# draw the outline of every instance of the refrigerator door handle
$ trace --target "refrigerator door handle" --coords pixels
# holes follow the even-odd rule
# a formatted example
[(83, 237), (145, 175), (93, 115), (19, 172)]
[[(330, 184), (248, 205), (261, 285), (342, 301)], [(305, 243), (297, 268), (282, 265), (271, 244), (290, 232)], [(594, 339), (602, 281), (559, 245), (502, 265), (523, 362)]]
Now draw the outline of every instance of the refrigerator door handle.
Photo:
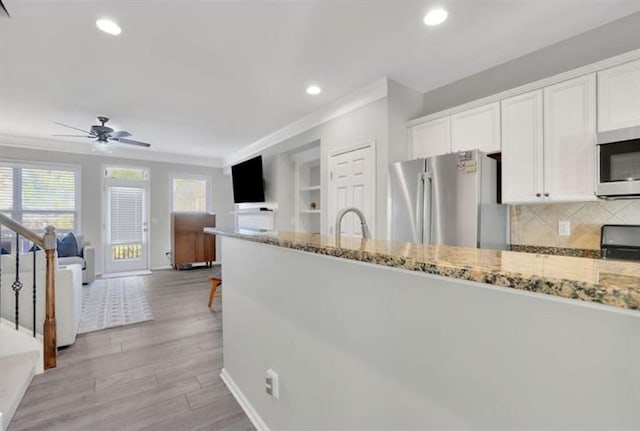
[(425, 185), (424, 182), (425, 173), (419, 173), (417, 177), (417, 183), (416, 208), (415, 221), (417, 237), (422, 241), (424, 240), (424, 200), (423, 202)]
[(431, 244), (432, 222), (432, 177), (428, 174), (423, 174), (423, 198), (422, 196), (423, 203), (422, 234), (422, 242), (425, 244)]

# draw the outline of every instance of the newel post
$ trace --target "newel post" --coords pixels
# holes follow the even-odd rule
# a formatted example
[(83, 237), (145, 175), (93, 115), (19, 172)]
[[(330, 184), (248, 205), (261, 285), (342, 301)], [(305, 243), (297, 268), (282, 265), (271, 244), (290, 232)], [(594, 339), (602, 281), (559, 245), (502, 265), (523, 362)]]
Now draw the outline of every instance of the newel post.
[(46, 277), (45, 316), (43, 332), (44, 336), (44, 370), (57, 367), (57, 341), (56, 330), (55, 307), (55, 254), (57, 245), (56, 241), (55, 228), (47, 225), (44, 237), (44, 245), (46, 256)]

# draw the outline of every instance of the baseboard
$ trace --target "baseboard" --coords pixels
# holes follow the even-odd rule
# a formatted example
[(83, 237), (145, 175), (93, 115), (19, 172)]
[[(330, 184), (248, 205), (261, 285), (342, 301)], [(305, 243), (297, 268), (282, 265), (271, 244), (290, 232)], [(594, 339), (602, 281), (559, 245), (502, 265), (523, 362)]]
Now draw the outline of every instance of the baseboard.
[(134, 271), (115, 273), (109, 273), (103, 274), (99, 277), (102, 279), (117, 278), (131, 276), (139, 276), (150, 275), (152, 274), (150, 270), (141, 270), (139, 271)]
[(256, 429), (258, 431), (270, 431), (268, 427), (236, 384), (227, 371), (223, 368), (220, 376), (223, 381), (235, 398)]
[(152, 272), (153, 271), (157, 270), (161, 270), (172, 269), (172, 266), (170, 265), (163, 265), (161, 266), (151, 267)]

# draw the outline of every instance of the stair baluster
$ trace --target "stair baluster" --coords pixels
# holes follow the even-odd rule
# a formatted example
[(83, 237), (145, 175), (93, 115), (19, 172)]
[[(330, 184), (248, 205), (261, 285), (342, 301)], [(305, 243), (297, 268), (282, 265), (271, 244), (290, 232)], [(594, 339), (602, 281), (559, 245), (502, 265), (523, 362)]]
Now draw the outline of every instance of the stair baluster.
[[(37, 316), (36, 312), (37, 302), (37, 250), (44, 249), (46, 258), (45, 279), (45, 312), (43, 330), (43, 343), (44, 369), (56, 368), (57, 362), (57, 341), (55, 313), (55, 263), (56, 239), (55, 228), (47, 225), (45, 235), (41, 236), (18, 223), (0, 212), (0, 227), (5, 226), (15, 233), (15, 242), (16, 246), (15, 255), (15, 268), (16, 272), (14, 280), (11, 284), (11, 288), (14, 294), (15, 304), (15, 330), (20, 331), (20, 294), (24, 284), (20, 278), (20, 239), (24, 238), (32, 243), (33, 247), (31, 248), (33, 263), (32, 273), (33, 277), (32, 297), (33, 313), (33, 337), (37, 337)], [(2, 292), (2, 265), (0, 265), (0, 293)], [(2, 238), (2, 232), (0, 228), (0, 238)], [(2, 310), (2, 303), (0, 303), (0, 310)], [(0, 302), (2, 295), (0, 294)]]
[(12, 289), (15, 295), (15, 329), (19, 331), (19, 295), (23, 285), (21, 281), (19, 276), (20, 260), (20, 235), (16, 233), (16, 252), (15, 250), (16, 268), (15, 279), (12, 285)]

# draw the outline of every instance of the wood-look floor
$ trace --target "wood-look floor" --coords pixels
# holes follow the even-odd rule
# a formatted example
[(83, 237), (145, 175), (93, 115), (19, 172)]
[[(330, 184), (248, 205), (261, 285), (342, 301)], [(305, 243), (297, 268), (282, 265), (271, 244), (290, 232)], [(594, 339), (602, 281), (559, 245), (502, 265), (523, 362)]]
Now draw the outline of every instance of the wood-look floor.
[(93, 431), (142, 430), (213, 430), (240, 431), (255, 430), (248, 419), (219, 377), (222, 365), (222, 324), (220, 298), (216, 298), (213, 311), (207, 308), (209, 288), (208, 278), (212, 270), (204, 268), (185, 271), (163, 270), (144, 277), (145, 292), (154, 317), (154, 321), (80, 335), (74, 345), (59, 351), (58, 368), (35, 377), (13, 419), (8, 431), (35, 430)]

